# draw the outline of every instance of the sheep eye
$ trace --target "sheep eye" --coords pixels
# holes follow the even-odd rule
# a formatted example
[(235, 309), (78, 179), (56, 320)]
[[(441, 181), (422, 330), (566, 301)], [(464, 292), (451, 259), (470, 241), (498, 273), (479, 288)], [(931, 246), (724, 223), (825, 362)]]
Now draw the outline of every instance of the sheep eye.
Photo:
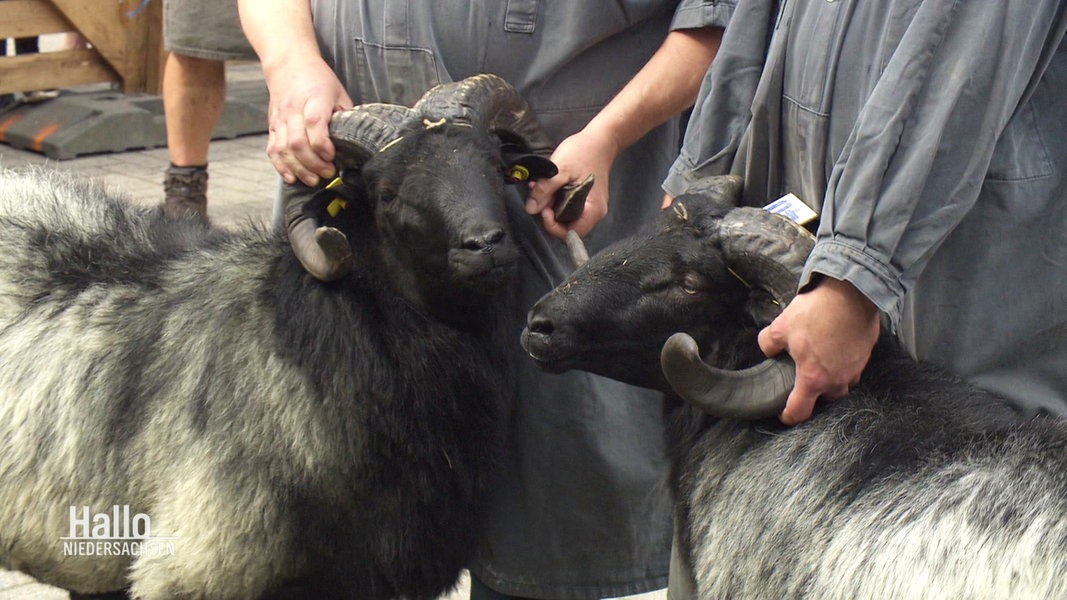
[(692, 275), (686, 275), (681, 281), (679, 285), (680, 289), (685, 293), (689, 295), (698, 295), (701, 291), (701, 286), (699, 280)]

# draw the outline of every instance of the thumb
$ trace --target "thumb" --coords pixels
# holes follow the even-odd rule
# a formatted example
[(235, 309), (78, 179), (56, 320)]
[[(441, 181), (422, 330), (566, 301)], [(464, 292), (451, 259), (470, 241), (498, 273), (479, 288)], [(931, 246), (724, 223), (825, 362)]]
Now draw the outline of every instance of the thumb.
[(534, 181), (529, 184), (529, 193), (526, 200), (525, 206), (526, 214), (535, 215), (540, 213), (551, 206), (555, 192), (563, 186), (566, 180), (558, 176), (547, 179), (541, 179)]
[(790, 394), (787, 400), (786, 406), (778, 418), (783, 424), (792, 426), (807, 420), (811, 417), (818, 395), (810, 390), (804, 389), (800, 386), (796, 386)]
[(774, 328), (774, 321), (771, 324), (764, 328), (758, 333), (757, 342), (761, 350), (765, 356), (770, 357), (776, 356), (786, 349), (786, 345), (784, 337), (777, 334)]

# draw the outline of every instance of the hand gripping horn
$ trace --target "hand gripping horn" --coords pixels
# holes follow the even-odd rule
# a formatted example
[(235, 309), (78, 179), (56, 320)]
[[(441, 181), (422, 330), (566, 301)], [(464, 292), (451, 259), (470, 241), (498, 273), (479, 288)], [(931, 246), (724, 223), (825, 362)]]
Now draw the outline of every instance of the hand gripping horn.
[[(329, 124), (329, 133), (336, 150), (335, 163), (339, 170), (358, 170), (371, 157), (397, 138), (400, 125), (415, 114), (409, 108), (396, 105), (373, 103), (334, 113)], [(287, 187), (287, 196), (284, 203), (284, 214), (290, 245), (299, 261), (310, 274), (321, 281), (331, 281), (339, 279), (351, 272), (353, 264), (351, 248), (345, 235), (336, 228), (318, 225), (302, 211), (310, 196), (306, 194), (288, 192), (293, 188)]]
[[(722, 370), (707, 364), (702, 359), (696, 341), (686, 333), (675, 333), (665, 344), (661, 352), (661, 366), (666, 378), (676, 393), (705, 412), (720, 417), (751, 419), (774, 417), (780, 413), (795, 380), (795, 366), (787, 354), (772, 358), (750, 368), (737, 371)], [(764, 290), (780, 306), (784, 307), (793, 297), (806, 259), (814, 244), (814, 239), (809, 232), (785, 218), (753, 207), (741, 207), (733, 210), (724, 217), (719, 225), (718, 234), (729, 268), (743, 281), (755, 288)]]

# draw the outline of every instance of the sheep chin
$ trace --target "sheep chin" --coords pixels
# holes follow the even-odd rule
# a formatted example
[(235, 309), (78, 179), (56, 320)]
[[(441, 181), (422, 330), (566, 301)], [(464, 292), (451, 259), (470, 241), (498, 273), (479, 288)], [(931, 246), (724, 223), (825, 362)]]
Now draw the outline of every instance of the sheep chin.
[(457, 284), (474, 292), (480, 291), (490, 294), (505, 286), (513, 280), (518, 268), (517, 253), (510, 248), (502, 248), (494, 252), (473, 252), (461, 249), (452, 249), (448, 255), (449, 278)]

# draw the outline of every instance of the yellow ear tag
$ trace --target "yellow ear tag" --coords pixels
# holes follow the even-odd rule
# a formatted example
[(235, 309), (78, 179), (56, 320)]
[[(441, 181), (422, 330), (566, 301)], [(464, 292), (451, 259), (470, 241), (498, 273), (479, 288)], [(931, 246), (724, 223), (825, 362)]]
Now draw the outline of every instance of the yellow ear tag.
[(510, 183), (517, 183), (525, 181), (529, 178), (530, 173), (528, 169), (521, 165), (516, 164), (511, 166), (506, 175)]
[[(326, 206), (327, 213), (332, 217), (336, 217), (338, 213), (347, 208), (348, 202), (340, 197), (336, 197)], [(333, 189), (343, 184), (341, 177), (335, 177), (330, 183), (325, 186), (325, 189)]]
[(336, 198), (328, 204), (326, 209), (328, 213), (331, 217), (336, 217), (338, 213), (347, 208), (348, 202), (345, 200), (340, 198)]

